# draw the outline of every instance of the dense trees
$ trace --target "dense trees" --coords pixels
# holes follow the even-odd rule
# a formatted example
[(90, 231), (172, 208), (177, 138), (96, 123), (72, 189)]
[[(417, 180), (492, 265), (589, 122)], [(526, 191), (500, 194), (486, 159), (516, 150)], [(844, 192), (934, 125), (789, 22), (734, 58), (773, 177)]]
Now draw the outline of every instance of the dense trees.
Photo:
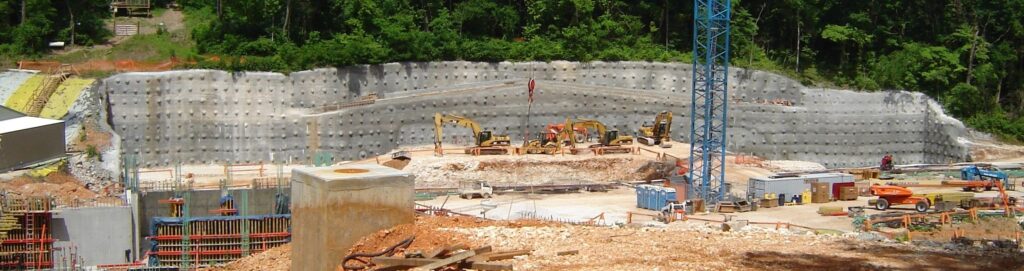
[[(223, 61), (200, 63), (205, 67), (289, 71), (315, 67), (398, 61), (456, 60), (494, 61), (509, 60), (612, 60), (689, 61), (692, 33), (692, 1), (647, 0), (389, 0), (177, 0), (192, 14), (209, 14), (209, 22), (192, 26), (197, 53), (219, 55)], [(870, 90), (901, 89), (924, 92), (938, 99), (950, 113), (965, 119), (970, 125), (1024, 142), (1024, 41), (1024, 0), (873, 0), (851, 1), (829, 0), (733, 0), (732, 48), (734, 65), (771, 70), (799, 78), (807, 84), (832, 85)], [(0, 53), (29, 53), (41, 51), (45, 41), (67, 38), (68, 21), (63, 14), (73, 10), (77, 21), (82, 21), (76, 43), (89, 44), (105, 37), (100, 18), (105, 0), (74, 1), (60, 0), (0, 0)], [(27, 3), (31, 14), (22, 25), (18, 12), (22, 1)]]
[(109, 17), (109, 1), (103, 0), (0, 0), (0, 55), (22, 55), (37, 54), (45, 50), (50, 41), (63, 41), (70, 44), (74, 32), (74, 44), (90, 45), (102, 42), (111, 33), (104, 27), (103, 18)]

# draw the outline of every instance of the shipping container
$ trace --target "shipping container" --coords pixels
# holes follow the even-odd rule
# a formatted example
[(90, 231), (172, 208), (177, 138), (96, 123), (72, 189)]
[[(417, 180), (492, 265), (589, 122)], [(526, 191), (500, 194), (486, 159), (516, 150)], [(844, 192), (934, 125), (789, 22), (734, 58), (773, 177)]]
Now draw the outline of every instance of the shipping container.
[(832, 195), (833, 199), (840, 199), (841, 189), (843, 187), (854, 187), (856, 183), (852, 182), (840, 182), (836, 183), (833, 183), (831, 188), (832, 190)]
[(763, 198), (766, 193), (771, 193), (793, 195), (800, 195), (805, 190), (811, 188), (811, 183), (818, 182), (823, 182), (831, 184), (853, 182), (853, 175), (844, 173), (820, 173), (818, 174), (812, 174), (800, 175), (795, 177), (765, 178), (749, 178), (748, 183), (747, 196), (750, 198)]

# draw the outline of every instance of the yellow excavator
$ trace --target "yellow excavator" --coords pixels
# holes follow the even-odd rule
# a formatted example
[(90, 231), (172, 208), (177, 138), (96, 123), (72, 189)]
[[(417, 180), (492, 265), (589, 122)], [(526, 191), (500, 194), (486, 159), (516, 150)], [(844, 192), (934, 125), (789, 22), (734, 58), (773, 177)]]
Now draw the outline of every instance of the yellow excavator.
[[(561, 151), (562, 147), (573, 138), (575, 133), (573, 129), (563, 129), (557, 133), (551, 132), (550, 131), (538, 133), (537, 138), (529, 140), (524, 144), (523, 149), (526, 154), (554, 154)], [(564, 127), (573, 127), (571, 120), (567, 119)]]
[[(598, 144), (588, 146), (591, 148), (601, 148), (608, 153), (619, 153), (630, 152), (631, 148), (621, 147), (624, 145), (631, 145), (633, 142), (633, 137), (628, 135), (621, 135), (617, 129), (609, 129), (602, 123), (596, 120), (588, 119), (577, 119), (572, 121), (573, 128), (579, 127), (596, 130), (598, 132), (599, 140)], [(575, 134), (571, 133), (571, 141), (575, 143)]]
[(442, 127), (445, 122), (449, 122), (459, 126), (467, 127), (471, 129), (473, 134), (475, 147), (465, 149), (467, 154), (507, 154), (507, 149), (500, 147), (510, 145), (510, 137), (507, 135), (495, 135), (490, 131), (481, 129), (480, 125), (476, 122), (466, 117), (455, 115), (444, 115), (440, 113), (435, 113), (434, 119), (435, 125), (435, 154), (439, 155), (443, 155), (442, 142), (441, 144), (442, 134)]
[(638, 134), (637, 141), (642, 144), (649, 146), (658, 145), (664, 148), (668, 148), (672, 146), (667, 143), (671, 141), (671, 137), (672, 113), (668, 111), (663, 111), (657, 115), (653, 123), (649, 124), (645, 122), (639, 129)]

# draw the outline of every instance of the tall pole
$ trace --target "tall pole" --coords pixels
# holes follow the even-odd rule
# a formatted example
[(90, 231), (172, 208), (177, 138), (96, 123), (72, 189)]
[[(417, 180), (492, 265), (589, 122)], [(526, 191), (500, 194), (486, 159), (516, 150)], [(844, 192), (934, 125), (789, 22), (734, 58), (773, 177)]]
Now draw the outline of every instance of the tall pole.
[(20, 25), (22, 25), (25, 23), (26, 19), (26, 10), (27, 0), (22, 0), (21, 11), (21, 18)]

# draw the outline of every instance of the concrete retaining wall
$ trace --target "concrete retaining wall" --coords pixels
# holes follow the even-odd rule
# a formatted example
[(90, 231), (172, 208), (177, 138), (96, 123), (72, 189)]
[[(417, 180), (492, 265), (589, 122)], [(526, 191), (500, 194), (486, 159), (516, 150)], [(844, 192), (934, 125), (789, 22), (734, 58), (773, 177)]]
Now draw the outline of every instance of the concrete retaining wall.
[[(428, 63), (394, 63), (297, 72), (289, 75), (259, 72), (233, 73), (205, 70), (118, 74), (104, 80), (96, 89), (108, 96), (114, 129), (123, 138), (124, 152), (139, 153), (146, 166), (168, 165), (175, 161), (195, 163), (308, 161), (315, 151), (329, 151), (339, 159), (356, 159), (385, 153), (399, 146), (429, 144), (433, 141), (432, 114), (438, 112), (465, 114), (489, 129), (521, 140), (527, 112), (526, 83), (531, 76), (538, 81), (529, 129), (536, 132), (547, 123), (564, 121), (567, 116), (595, 118), (630, 135), (659, 111), (672, 110), (676, 116), (673, 129), (677, 141), (688, 141), (692, 65), (672, 63), (622, 62), (481, 63), (477, 62), (432, 62)], [(940, 163), (965, 160), (968, 148), (957, 140), (965, 134), (962, 123), (944, 115), (937, 103), (922, 94), (896, 91), (871, 93), (805, 87), (791, 79), (766, 72), (731, 69), (729, 151), (748, 153), (772, 159), (819, 161), (829, 167), (875, 165), (884, 153), (893, 153), (900, 163)], [(348, 104), (372, 92), (381, 98), (374, 103), (325, 112), (322, 108)], [(470, 134), (464, 129), (446, 128), (446, 141), (459, 140), (464, 143)]]
[(71, 244), (78, 248), (76, 252), (84, 261), (83, 265), (90, 266), (105, 264), (126, 264), (125, 250), (132, 250), (133, 244), (131, 207), (123, 206), (121, 207), (101, 207), (61, 209), (54, 212), (52, 223), (52, 236), (57, 240), (53, 247), (69, 248)]

